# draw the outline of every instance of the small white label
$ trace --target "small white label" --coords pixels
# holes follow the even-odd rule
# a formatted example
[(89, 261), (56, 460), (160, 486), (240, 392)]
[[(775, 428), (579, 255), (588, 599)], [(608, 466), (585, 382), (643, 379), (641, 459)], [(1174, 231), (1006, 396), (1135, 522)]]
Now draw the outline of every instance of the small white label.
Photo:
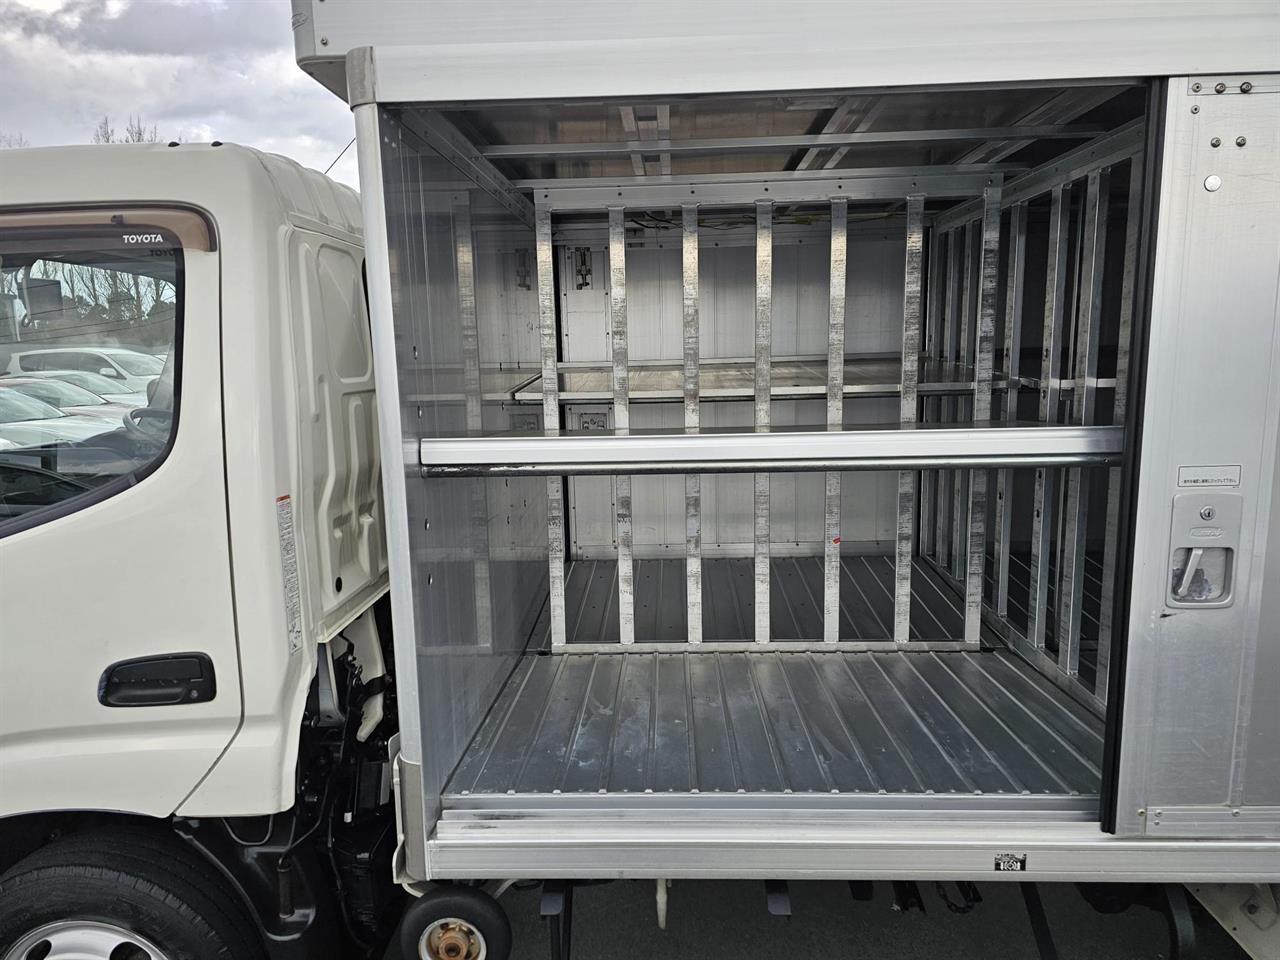
[(290, 654), (298, 653), (302, 645), (301, 611), (299, 575), (291, 498), (288, 494), (276, 499), (277, 532), (283, 575), (283, 592), (288, 646)]
[(1238, 487), (1241, 481), (1242, 465), (1195, 465), (1193, 466), (1180, 466), (1178, 472), (1178, 486), (1185, 488), (1209, 488)]

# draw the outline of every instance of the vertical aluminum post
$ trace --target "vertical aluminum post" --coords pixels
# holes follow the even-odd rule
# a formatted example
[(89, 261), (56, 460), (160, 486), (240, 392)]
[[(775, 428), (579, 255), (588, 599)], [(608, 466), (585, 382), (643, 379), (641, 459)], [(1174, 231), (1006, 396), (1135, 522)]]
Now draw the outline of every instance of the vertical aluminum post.
[[(939, 335), (943, 370), (949, 373), (955, 370), (958, 360), (958, 287), (962, 261), (960, 255), (962, 228), (955, 228), (947, 233), (947, 254), (944, 281), (945, 293)], [(950, 567), (952, 549), (951, 522), (954, 506), (955, 470), (939, 470), (936, 474), (936, 544), (935, 559), (940, 569), (946, 570)], [(949, 395), (938, 399), (939, 421), (945, 423), (954, 422), (957, 400)]]
[[(919, 193), (907, 196), (905, 261), (904, 268), (904, 300), (900, 408), (900, 423), (904, 426), (915, 425), (918, 419), (918, 377), (921, 340), (924, 196)], [(915, 471), (903, 470), (898, 472), (898, 495), (896, 541), (893, 639), (901, 645), (910, 641), (910, 622), (912, 567), (914, 554), (915, 512), (917, 477)]]
[[(1140, 153), (1132, 158), (1127, 198), (1125, 241), (1112, 423), (1122, 425), (1126, 422), (1129, 372), (1129, 355), (1134, 307), (1136, 272), (1140, 234), (1143, 158)], [(1094, 694), (1105, 703), (1108, 693), (1114, 612), (1121, 486), (1121, 469), (1113, 466), (1108, 472), (1105, 530), (1102, 566), (1096, 673)]]
[[(928, 257), (928, 314), (925, 326), (925, 362), (930, 366), (940, 358), (940, 329), (943, 306), (943, 265), (941, 261), (941, 236), (937, 230), (931, 228)], [(936, 526), (935, 522), (937, 471), (922, 472), (921, 482), (919, 531), (920, 535), (919, 553), (926, 556), (935, 556)], [(936, 417), (936, 399), (932, 400), (926, 397), (923, 404), (922, 419), (927, 422)], [(930, 412), (931, 405), (935, 405), (933, 413)]]
[[(846, 282), (847, 260), (847, 200), (838, 199), (831, 202), (831, 223), (829, 289), (829, 328), (827, 370), (827, 426), (829, 430), (840, 430), (843, 426)], [(835, 642), (839, 640), (840, 605), (841, 553), (840, 549), (841, 475), (839, 471), (828, 471), (825, 476), (824, 571), (823, 618), (825, 642)]]
[[(1071, 421), (1079, 425), (1092, 425), (1095, 420), (1097, 377), (1108, 212), (1109, 172), (1095, 170), (1088, 175), (1085, 203), (1083, 243), (1081, 250), (1080, 291), (1076, 306), (1077, 313), (1074, 388), (1072, 394)], [(1068, 469), (1062, 566), (1057, 604), (1059, 669), (1071, 677), (1078, 676), (1082, 622), (1083, 590), (1087, 528), (1087, 477), (1081, 467)]]
[[(553, 436), (559, 433), (559, 396), (555, 288), (551, 212), (548, 207), (538, 206), (535, 211), (535, 232), (538, 304), (542, 371), (543, 428), (546, 435)], [(563, 493), (563, 478), (549, 476), (546, 481), (549, 584), (549, 610), (552, 648), (563, 647), (566, 642), (565, 593), (565, 539)]]
[[(699, 368), (700, 358), (699, 266), (698, 210), (696, 204), (682, 206), (683, 337), (683, 362), (684, 425), (687, 432), (698, 433), (700, 426)], [(702, 638), (701, 486), (699, 473), (690, 473), (685, 475), (687, 639), (691, 643), (700, 643)]]
[[(1026, 248), (1027, 206), (1025, 202), (1012, 206), (1010, 217), (1010, 235), (1007, 271), (1004, 343), (1004, 367), (1005, 395), (1003, 418), (1008, 424), (1016, 421), (1021, 372), (1020, 359)], [(1009, 468), (998, 471), (996, 501), (995, 562), (996, 614), (1006, 619), (1008, 612), (1010, 534), (1012, 522), (1013, 472)]]
[[(772, 319), (772, 202), (761, 201), (756, 203), (756, 293), (754, 347), (754, 422), (756, 430), (767, 431), (770, 426)], [(768, 473), (756, 473), (754, 477), (753, 505), (754, 519), (754, 640), (763, 643), (770, 639), (770, 477)]]
[[(1057, 422), (1059, 401), (1059, 371), (1064, 319), (1069, 226), (1069, 209), (1064, 186), (1059, 185), (1052, 190), (1046, 268), (1045, 299), (1039, 397), (1039, 421), (1046, 424)], [(1050, 553), (1056, 498), (1056, 476), (1052, 468), (1036, 468), (1033, 509), (1028, 616), (1028, 638), (1034, 647), (1042, 649), (1046, 646), (1046, 626)]]
[[(472, 435), (482, 432), (482, 389), (475, 284), (474, 242), (468, 193), (462, 192), (454, 195), (452, 212), (455, 242), (455, 265), (460, 323), (462, 334), (464, 408), (466, 429)], [(490, 550), (488, 522), (487, 481), (483, 478), (472, 478), (467, 481), (470, 487), (473, 600), (478, 644), (484, 648), (492, 647), (492, 620)]]
[[(976, 304), (974, 272), (974, 242), (978, 235), (978, 222), (974, 221), (963, 228), (963, 244), (960, 280), (959, 321), (959, 363), (976, 382), (975, 348)], [(953, 490), (951, 547), (952, 575), (961, 582), (965, 582), (968, 565), (968, 491), (970, 472), (961, 470), (953, 470)], [(956, 420), (973, 420), (973, 395), (956, 397)]]
[[(995, 324), (998, 297), (1002, 187), (999, 183), (985, 188), (978, 278), (979, 283), (975, 337), (973, 420), (975, 424), (987, 422), (991, 419)], [(968, 512), (968, 557), (965, 582), (964, 640), (976, 644), (980, 641), (982, 607), (984, 596), (988, 475), (986, 469), (975, 469), (970, 473)]]
[[(625, 432), (629, 430), (629, 373), (626, 283), (626, 253), (624, 211), (623, 207), (610, 207), (608, 211), (610, 288), (612, 390), (615, 431)], [(620, 643), (626, 646), (634, 642), (634, 572), (633, 547), (632, 484), (630, 475), (619, 475), (614, 479), (617, 540), (617, 567), (619, 634)]]

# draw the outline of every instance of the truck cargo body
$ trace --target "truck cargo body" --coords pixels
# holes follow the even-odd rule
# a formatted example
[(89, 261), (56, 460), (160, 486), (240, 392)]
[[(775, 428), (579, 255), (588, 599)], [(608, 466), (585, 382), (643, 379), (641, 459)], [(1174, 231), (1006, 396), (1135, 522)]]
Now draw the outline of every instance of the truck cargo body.
[(745, 4), (731, 26), (696, 4), (682, 19), (573, 16), (556, 2), (483, 22), (448, 4), (424, 7), (295, 2), (299, 62), (352, 104), (356, 119), (383, 454), (401, 725), (397, 764), (401, 880), (519, 877), (987, 878), (1276, 881), (1280, 875), (1280, 722), (1270, 690), (1280, 678), (1280, 559), (1278, 271), (1280, 267), (1280, 17), (1264, 5), (1044, 4), (1013, 15), (1005, 4), (899, 5), (892, 21), (864, 6)]

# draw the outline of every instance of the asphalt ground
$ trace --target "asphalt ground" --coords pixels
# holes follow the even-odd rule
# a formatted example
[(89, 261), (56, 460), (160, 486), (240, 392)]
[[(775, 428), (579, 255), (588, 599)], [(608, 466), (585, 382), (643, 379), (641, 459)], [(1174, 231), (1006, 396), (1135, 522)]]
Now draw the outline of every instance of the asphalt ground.
[[(926, 912), (894, 910), (890, 883), (875, 883), (872, 901), (855, 902), (845, 882), (791, 882), (793, 916), (787, 920), (768, 914), (763, 883), (743, 881), (677, 881), (669, 889), (667, 930), (657, 928), (653, 881), (621, 881), (575, 889), (572, 960), (758, 960), (809, 960), (813, 958), (907, 960), (1035, 960), (1039, 956), (1020, 889), (1016, 883), (980, 883), (981, 902), (968, 914), (951, 912), (931, 884), (919, 884)], [(1164, 915), (1139, 906), (1111, 915), (1095, 913), (1071, 884), (1046, 884), (1039, 887), (1060, 960), (1168, 960), (1171, 954)], [(501, 898), (513, 924), (516, 960), (545, 960), (550, 957), (547, 925), (539, 918), (539, 889), (512, 889)], [(1199, 943), (1198, 960), (1248, 960), (1229, 935), (1195, 904)], [(952, 901), (960, 901), (954, 886), (946, 887)]]

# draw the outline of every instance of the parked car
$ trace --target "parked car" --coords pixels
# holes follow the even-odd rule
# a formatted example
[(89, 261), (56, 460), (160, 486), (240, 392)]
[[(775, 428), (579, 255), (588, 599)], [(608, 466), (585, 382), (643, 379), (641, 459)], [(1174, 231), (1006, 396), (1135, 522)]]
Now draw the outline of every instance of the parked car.
[(55, 407), (64, 413), (97, 417), (119, 423), (135, 405), (130, 403), (109, 401), (101, 396), (71, 382), (50, 377), (21, 377), (7, 376), (0, 379), (0, 390), (14, 390)]
[(115, 393), (145, 393), (147, 385), (158, 377), (163, 370), (164, 362), (153, 355), (119, 347), (89, 347), (46, 348), (12, 352), (7, 371), (11, 373), (29, 373), (47, 370), (70, 370), (94, 373), (117, 382), (120, 388)]
[(52, 443), (84, 441), (110, 431), (112, 427), (102, 417), (68, 414), (49, 404), (15, 390), (0, 390), (0, 450), (43, 445)]
[(148, 405), (148, 398), (145, 391), (132, 392), (124, 390), (118, 382), (96, 373), (76, 370), (40, 370), (24, 374), (24, 378), (40, 378), (51, 379), (71, 384), (93, 393), (107, 401), (132, 408)]

